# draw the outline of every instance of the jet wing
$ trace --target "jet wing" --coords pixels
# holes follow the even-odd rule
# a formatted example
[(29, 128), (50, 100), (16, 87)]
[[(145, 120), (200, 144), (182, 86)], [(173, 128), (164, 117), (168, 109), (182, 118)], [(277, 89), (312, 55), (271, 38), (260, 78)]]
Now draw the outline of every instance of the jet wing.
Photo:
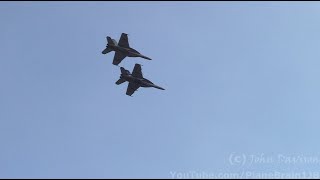
[(132, 76), (140, 78), (143, 78), (142, 70), (141, 69), (141, 65), (139, 64), (135, 64), (134, 68), (132, 72)]
[(125, 55), (124, 54), (119, 52), (115, 52), (114, 59), (113, 60), (113, 64), (115, 65), (117, 65), (127, 56)]
[(119, 46), (127, 48), (130, 48), (128, 40), (128, 35), (124, 33), (122, 33), (118, 44)]
[(140, 86), (138, 84), (132, 83), (130, 82), (128, 85), (127, 89), (126, 94), (127, 95), (131, 96)]

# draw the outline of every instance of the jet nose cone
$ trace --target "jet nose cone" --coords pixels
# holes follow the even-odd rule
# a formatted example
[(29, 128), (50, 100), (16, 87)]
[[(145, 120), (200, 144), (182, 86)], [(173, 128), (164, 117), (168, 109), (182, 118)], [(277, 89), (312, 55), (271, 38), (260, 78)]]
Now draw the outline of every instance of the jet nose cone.
[(159, 86), (155, 86), (156, 88), (161, 90), (165, 90), (165, 89)]
[(142, 58), (149, 60), (153, 60), (152, 59), (146, 56), (142, 55)]

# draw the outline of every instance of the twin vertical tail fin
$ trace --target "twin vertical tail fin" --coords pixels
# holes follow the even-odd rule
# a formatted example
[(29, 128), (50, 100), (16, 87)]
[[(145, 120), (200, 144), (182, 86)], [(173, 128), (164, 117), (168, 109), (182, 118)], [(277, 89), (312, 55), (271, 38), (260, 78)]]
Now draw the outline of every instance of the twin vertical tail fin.
[(107, 39), (107, 44), (106, 48), (102, 51), (102, 54), (106, 54), (112, 51), (114, 51), (108, 46), (110, 45), (117, 46), (117, 44), (116, 40), (115, 40), (108, 36)]
[(125, 82), (127, 81), (121, 76), (125, 75), (129, 75), (131, 73), (129, 71), (122, 67), (120, 67), (121, 73), (120, 79), (116, 82), (117, 85), (121, 84)]
[(109, 45), (113, 45), (117, 46), (117, 41), (108, 36), (107, 37), (107, 44)]
[(130, 73), (131, 72), (122, 67), (120, 67), (121, 73), (121, 75), (129, 75)]

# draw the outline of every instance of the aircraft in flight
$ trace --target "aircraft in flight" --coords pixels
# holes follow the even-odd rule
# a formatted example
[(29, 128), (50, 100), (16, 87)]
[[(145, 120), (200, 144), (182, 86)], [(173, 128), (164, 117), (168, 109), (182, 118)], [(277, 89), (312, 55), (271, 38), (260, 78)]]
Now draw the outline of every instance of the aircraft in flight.
[(136, 50), (130, 47), (129, 45), (128, 38), (128, 34), (124, 33), (122, 33), (118, 44), (117, 41), (108, 36), (107, 37), (107, 44), (106, 48), (102, 51), (102, 54), (106, 54), (112, 51), (115, 51), (113, 62), (114, 65), (118, 65), (125, 57), (140, 57), (148, 60), (152, 60), (152, 59), (143, 55)]
[(115, 83), (118, 85), (119, 85), (127, 81), (129, 82), (126, 93), (126, 95), (130, 96), (140, 87), (153, 87), (158, 89), (165, 90), (165, 89), (154, 84), (149, 80), (143, 77), (143, 75), (141, 69), (141, 65), (139, 64), (135, 64), (135, 65), (131, 75), (130, 71), (129, 71), (122, 67), (120, 67), (121, 72), (120, 79)]

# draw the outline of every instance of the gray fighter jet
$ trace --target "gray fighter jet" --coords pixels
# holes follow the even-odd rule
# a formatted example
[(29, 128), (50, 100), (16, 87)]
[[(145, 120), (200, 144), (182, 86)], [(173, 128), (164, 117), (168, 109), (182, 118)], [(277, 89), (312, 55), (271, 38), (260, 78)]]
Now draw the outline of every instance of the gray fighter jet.
[(129, 82), (126, 93), (126, 95), (130, 96), (140, 87), (153, 87), (158, 89), (165, 90), (165, 89), (154, 84), (150, 81), (147, 79), (143, 78), (143, 75), (141, 69), (141, 65), (139, 64), (135, 64), (132, 74), (129, 71), (122, 67), (120, 67), (121, 72), (120, 79), (115, 83), (118, 85), (123, 83), (127, 81)]
[(152, 59), (141, 54), (136, 50), (130, 47), (129, 45), (128, 38), (128, 34), (124, 33), (122, 33), (118, 44), (117, 41), (108, 36), (107, 38), (107, 42), (108, 42), (106, 47), (102, 52), (102, 54), (106, 54), (112, 51), (115, 51), (113, 62), (114, 65), (118, 65), (125, 57), (140, 57), (149, 60), (151, 60)]

